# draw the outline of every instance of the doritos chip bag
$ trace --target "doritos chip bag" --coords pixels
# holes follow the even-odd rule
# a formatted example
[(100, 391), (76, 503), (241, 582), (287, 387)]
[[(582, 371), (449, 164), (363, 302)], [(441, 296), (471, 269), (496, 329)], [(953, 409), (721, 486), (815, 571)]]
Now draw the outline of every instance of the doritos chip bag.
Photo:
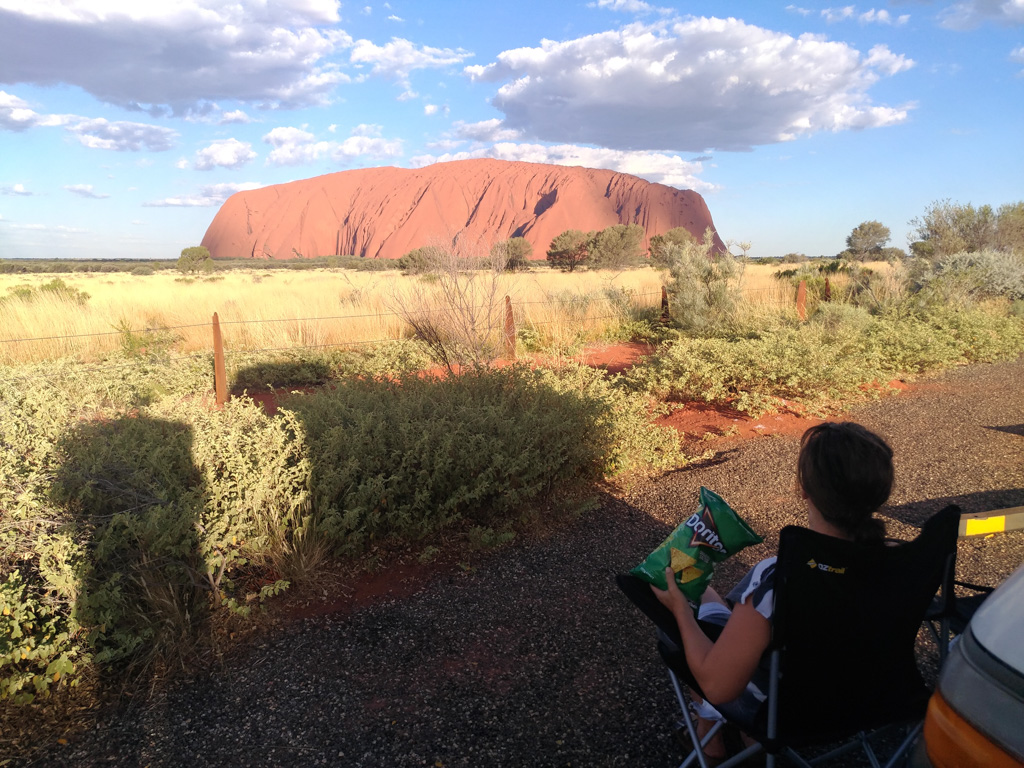
[(699, 494), (700, 503), (696, 511), (673, 531), (642, 563), (630, 571), (631, 574), (661, 589), (666, 589), (665, 568), (670, 566), (675, 574), (676, 581), (684, 595), (691, 601), (697, 602), (710, 581), (714, 565), (746, 547), (763, 541), (719, 495), (701, 486)]

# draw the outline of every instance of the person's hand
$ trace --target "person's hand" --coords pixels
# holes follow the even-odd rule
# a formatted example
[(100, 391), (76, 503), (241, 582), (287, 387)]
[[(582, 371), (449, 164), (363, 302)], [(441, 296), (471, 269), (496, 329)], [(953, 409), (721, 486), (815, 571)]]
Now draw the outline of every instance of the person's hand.
[(674, 614), (677, 618), (683, 613), (690, 611), (689, 604), (687, 600), (676, 583), (674, 573), (670, 567), (665, 567), (665, 573), (667, 585), (667, 590), (661, 590), (651, 584), (652, 591), (660, 602)]

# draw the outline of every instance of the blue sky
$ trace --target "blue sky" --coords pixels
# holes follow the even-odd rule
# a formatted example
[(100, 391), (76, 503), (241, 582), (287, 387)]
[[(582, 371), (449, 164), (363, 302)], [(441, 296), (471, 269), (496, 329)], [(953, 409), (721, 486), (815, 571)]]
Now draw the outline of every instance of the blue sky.
[(835, 254), (857, 223), (875, 218), (892, 229), (892, 245), (906, 248), (910, 221), (936, 199), (997, 205), (1024, 199), (1024, 0), (913, 1), (850, 5), (729, 2), (654, 3), (637, 0), (392, 0), (386, 3), (315, 0), (0, 0), (0, 257), (175, 258), (183, 247), (198, 244), (221, 203), (235, 191), (355, 168), (389, 165), (411, 167), (466, 157), (486, 157), (611, 168), (703, 194), (723, 239), (750, 242), (753, 256)]

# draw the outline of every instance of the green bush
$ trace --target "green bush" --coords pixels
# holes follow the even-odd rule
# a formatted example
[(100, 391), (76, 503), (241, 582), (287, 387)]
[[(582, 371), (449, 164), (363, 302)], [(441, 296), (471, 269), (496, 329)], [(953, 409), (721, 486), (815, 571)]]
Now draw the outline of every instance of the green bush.
[(559, 374), (515, 368), (440, 380), (409, 376), (398, 382), (390, 371), (417, 361), (418, 346), (398, 342), (372, 354), (338, 354), (330, 360), (330, 376), (352, 373), (321, 393), (291, 397), (273, 418), (246, 398), (231, 399), (222, 410), (210, 409), (210, 356), (181, 359), (138, 357), (99, 369), (62, 361), (0, 370), (0, 460), (6, 479), (0, 486), (0, 698), (22, 703), (78, 680), (86, 669), (108, 670), (116, 677), (140, 672), (156, 659), (185, 661), (206, 622), (217, 610), (242, 615), (295, 580), (314, 576), (330, 550), (351, 555), (382, 539), (417, 539), (462, 521), (472, 546), (496, 546), (512, 538), (512, 527), (530, 504), (561, 483), (590, 482), (603, 474), (649, 465), (668, 466), (680, 461), (676, 433), (650, 427), (646, 396), (629, 394), (591, 369), (569, 368)]
[(6, 298), (14, 298), (27, 302), (31, 302), (44, 295), (54, 296), (65, 301), (80, 305), (85, 305), (90, 297), (88, 293), (67, 284), (60, 278), (55, 278), (36, 287), (29, 285), (21, 285), (8, 289), (8, 294)]
[(730, 331), (741, 296), (739, 283), (743, 268), (732, 255), (714, 253), (713, 231), (708, 227), (701, 242), (691, 241), (681, 245), (669, 244), (664, 249), (664, 258), (668, 265), (671, 277), (668, 287), (671, 318), (684, 330), (698, 334), (716, 334)]
[(41, 409), (36, 398), (5, 397), (0, 412), (0, 444), (7, 480), (0, 491), (0, 564), (4, 578), (0, 590), (0, 697), (25, 702), (62, 680), (74, 681), (84, 665), (145, 664), (155, 657), (168, 658), (188, 647), (208, 611), (221, 605), (244, 615), (255, 601), (288, 585), (283, 580), (264, 582), (253, 574), (287, 573), (311, 524), (307, 491), (308, 465), (298, 424), (288, 413), (271, 420), (256, 404), (243, 400), (231, 401), (223, 411), (212, 411), (201, 402), (165, 400), (162, 406), (86, 420), (72, 402), (57, 398)]
[(636, 442), (651, 431), (636, 422), (648, 417), (639, 399), (630, 412), (629, 395), (618, 393), (592, 373), (561, 377), (520, 366), (442, 378), (407, 378), (400, 382), (351, 380), (315, 397), (297, 396), (283, 401), (283, 407), (295, 411), (308, 436), (312, 460), (311, 493), (325, 532), (339, 553), (359, 553), (376, 540), (415, 540), (462, 521), (502, 529), (522, 507), (564, 481), (591, 480), (645, 458), (622, 448), (623, 437)]
[(780, 400), (793, 401), (818, 412), (845, 402), (876, 393), (874, 385), (896, 378), (972, 362), (986, 362), (1015, 356), (1024, 352), (1024, 322), (1008, 312), (1006, 306), (938, 307), (926, 312), (905, 307), (888, 308), (877, 316), (855, 306), (823, 303), (807, 324), (796, 325), (781, 323), (750, 332), (750, 336), (703, 339), (683, 338), (665, 347), (626, 374), (625, 383), (635, 390), (649, 392), (657, 398), (719, 402), (757, 415), (780, 406)]

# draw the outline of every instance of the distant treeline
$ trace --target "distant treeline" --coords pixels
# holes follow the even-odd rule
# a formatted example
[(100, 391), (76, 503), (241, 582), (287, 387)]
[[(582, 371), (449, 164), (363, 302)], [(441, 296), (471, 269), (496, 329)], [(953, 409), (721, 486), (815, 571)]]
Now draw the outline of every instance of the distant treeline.
[[(0, 274), (69, 273), (126, 273), (146, 275), (165, 270), (177, 270), (179, 260), (115, 259), (0, 259)], [(339, 268), (370, 271), (392, 270), (397, 268), (395, 261), (383, 259), (368, 259), (355, 256), (341, 256), (333, 255), (313, 258), (279, 259), (225, 259), (213, 261), (211, 271), (225, 271), (239, 268), (262, 270), (310, 270), (320, 268)]]

